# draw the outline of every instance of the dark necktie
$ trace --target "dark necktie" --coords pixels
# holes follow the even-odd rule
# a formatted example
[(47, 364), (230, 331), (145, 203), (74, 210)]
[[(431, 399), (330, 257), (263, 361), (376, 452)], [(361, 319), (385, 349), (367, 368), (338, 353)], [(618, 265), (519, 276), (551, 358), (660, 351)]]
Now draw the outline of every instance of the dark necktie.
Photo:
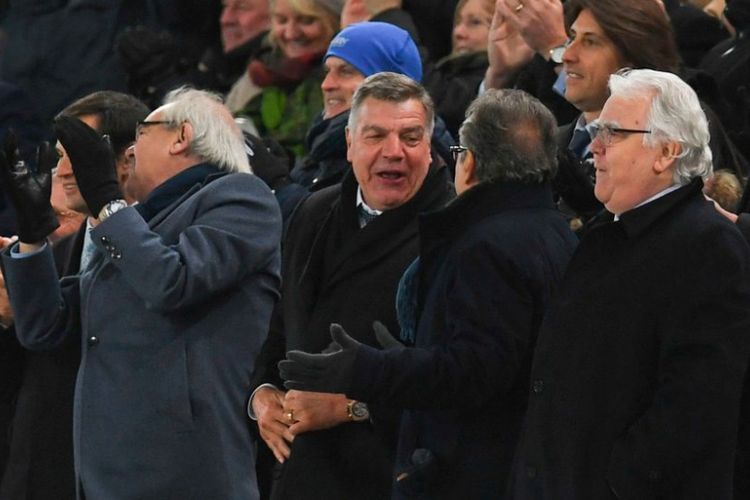
[(576, 155), (575, 156), (581, 160), (586, 159), (587, 154), (585, 154), (586, 148), (590, 143), (591, 141), (589, 133), (584, 129), (576, 129), (570, 142), (567, 148)]
[(377, 214), (373, 214), (366, 210), (363, 204), (359, 204), (357, 208), (358, 208), (358, 213), (360, 229), (364, 227), (378, 216)]

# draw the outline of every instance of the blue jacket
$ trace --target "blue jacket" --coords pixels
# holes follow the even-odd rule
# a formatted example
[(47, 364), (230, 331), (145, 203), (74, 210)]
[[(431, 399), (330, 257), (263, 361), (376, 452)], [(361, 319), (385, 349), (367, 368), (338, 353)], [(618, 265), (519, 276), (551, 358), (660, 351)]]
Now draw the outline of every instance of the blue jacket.
[(253, 499), (258, 497), (254, 474), (254, 445), (247, 429), (244, 405), (253, 362), (266, 336), (271, 311), (278, 296), (279, 283), (281, 216), (272, 194), (259, 178), (245, 174), (229, 174), (198, 185), (146, 222), (133, 207), (119, 211), (91, 232), (98, 250), (86, 272), (58, 281), (49, 249), (22, 260), (3, 255), (19, 339), (29, 349), (46, 349), (60, 344), (66, 331), (82, 331), (82, 359), (77, 382), (74, 407), (74, 442), (76, 473), (88, 499)]

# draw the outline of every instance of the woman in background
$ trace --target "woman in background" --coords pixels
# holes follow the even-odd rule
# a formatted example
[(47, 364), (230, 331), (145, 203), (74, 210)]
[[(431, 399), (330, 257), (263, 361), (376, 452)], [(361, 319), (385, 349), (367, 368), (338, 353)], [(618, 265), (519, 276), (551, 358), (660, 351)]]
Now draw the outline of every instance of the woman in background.
[(339, 16), (345, 0), (270, 0), (271, 14), (271, 30), (263, 48), (249, 64), (246, 85), (242, 90), (241, 106), (237, 103), (239, 91), (236, 86), (227, 98), (228, 105), (236, 110), (237, 115), (249, 119), (261, 137), (270, 137), (296, 156), (304, 156), (304, 136), (315, 116), (322, 110), (322, 96), (320, 85), (324, 76), (323, 72), (322, 59), (330, 41), (339, 28)]
[(453, 137), (457, 137), (459, 127), (463, 121), (466, 109), (475, 97), (488, 65), (487, 52), (488, 35), (494, 12), (495, 0), (460, 0), (456, 8), (452, 36), (452, 53), (438, 61), (425, 80), (425, 85), (434, 99), (437, 113), (445, 122)]

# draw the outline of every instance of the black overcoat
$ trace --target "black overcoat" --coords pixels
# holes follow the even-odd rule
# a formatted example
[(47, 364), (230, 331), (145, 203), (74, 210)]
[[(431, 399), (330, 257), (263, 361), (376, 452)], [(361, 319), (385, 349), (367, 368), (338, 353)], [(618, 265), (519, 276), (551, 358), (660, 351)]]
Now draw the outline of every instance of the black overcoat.
[(535, 353), (528, 410), (513, 472), (512, 499), (730, 499), (740, 393), (750, 345), (750, 250), (738, 230), (702, 197), (700, 179), (621, 216), (618, 222), (604, 221), (587, 232), (571, 261), (557, 297), (544, 318)]
[[(350, 171), (341, 183), (314, 193), (300, 203), (292, 217), (283, 245), (282, 282), (282, 298), (260, 356), (251, 388), (267, 382), (283, 388), (276, 364), (293, 348), (317, 354), (331, 343), (329, 327), (332, 322), (341, 324), (351, 336), (370, 345), (377, 345), (372, 329), (372, 321), (378, 319), (396, 331), (395, 294), (400, 276), (418, 253), (418, 213), (442, 207), (454, 194), (445, 167), (433, 167), (416, 195), (404, 205), (385, 212), (363, 228), (359, 228), (356, 207), (357, 182)], [(296, 437), (291, 447), (291, 456), (284, 464), (274, 486), (274, 498), (378, 499), (387, 498), (390, 488), (390, 474), (395, 446), (395, 429), (374, 426), (369, 423), (348, 423), (331, 429), (306, 433)]]

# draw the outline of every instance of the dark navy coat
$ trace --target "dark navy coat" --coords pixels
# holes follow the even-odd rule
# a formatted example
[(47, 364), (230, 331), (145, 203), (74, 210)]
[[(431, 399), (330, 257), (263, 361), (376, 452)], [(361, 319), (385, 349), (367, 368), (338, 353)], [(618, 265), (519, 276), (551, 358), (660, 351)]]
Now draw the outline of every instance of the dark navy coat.
[(358, 353), (356, 373), (347, 395), (356, 399), (407, 408), (402, 418), (395, 476), (394, 498), (454, 499), (459, 498), (502, 498), (525, 408), (531, 355), (543, 313), (578, 241), (554, 205), (550, 186), (510, 183), (485, 183), (469, 189), (442, 211), (424, 216), (420, 222), (420, 257), (418, 283), (416, 349), (402, 348), (385, 351), (367, 348)]

